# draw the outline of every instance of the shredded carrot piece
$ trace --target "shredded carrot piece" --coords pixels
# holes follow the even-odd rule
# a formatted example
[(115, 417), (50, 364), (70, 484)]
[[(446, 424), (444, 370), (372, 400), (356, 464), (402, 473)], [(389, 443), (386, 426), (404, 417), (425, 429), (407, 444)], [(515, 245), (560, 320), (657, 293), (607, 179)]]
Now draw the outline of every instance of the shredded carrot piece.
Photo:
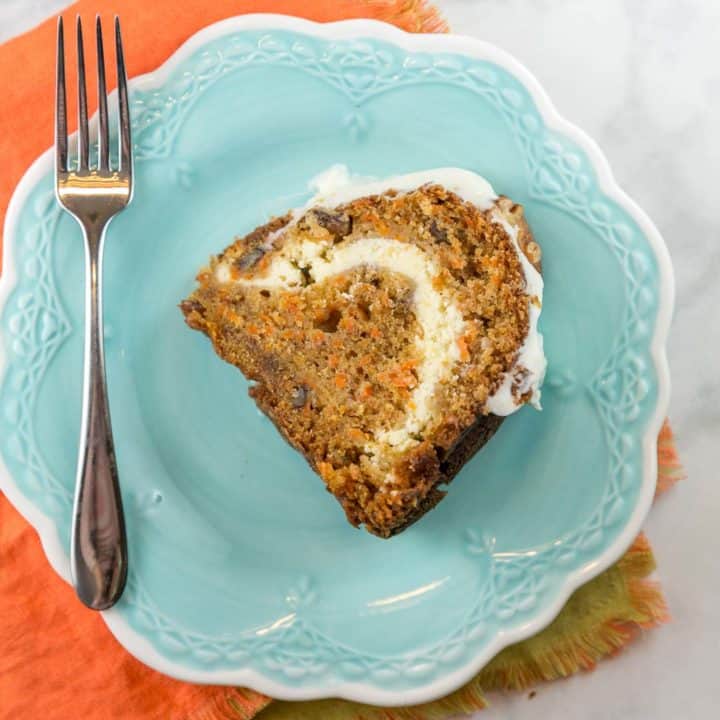
[(470, 354), (467, 345), (466, 337), (464, 335), (457, 338), (457, 343), (460, 353), (460, 360), (463, 362), (468, 362), (470, 359)]
[(417, 386), (418, 382), (416, 375), (412, 371), (417, 364), (417, 360), (410, 360), (394, 366), (388, 370), (377, 374), (379, 381), (386, 383), (390, 383), (400, 388), (412, 389)]
[(348, 434), (349, 438), (357, 442), (364, 442), (366, 438), (364, 432), (360, 429), (356, 427), (353, 427), (348, 430)]
[(281, 304), (282, 309), (292, 316), (295, 316), (301, 313), (301, 304), (299, 298), (295, 295), (287, 295), (282, 299)]
[(341, 389), (346, 387), (348, 378), (346, 374), (342, 373), (338, 373), (335, 377), (334, 381), (336, 386)]
[(338, 326), (342, 329), (351, 332), (356, 328), (356, 322), (352, 318), (346, 315), (339, 321)]
[(461, 269), (465, 266), (466, 262), (465, 258), (462, 255), (452, 254), (448, 256), (448, 261), (451, 266), (456, 269)]
[(365, 399), (370, 398), (373, 394), (373, 389), (370, 383), (365, 382), (361, 387), (359, 392), (360, 398)]
[(230, 308), (226, 306), (221, 306), (221, 316), (224, 321), (242, 327), (244, 324), (244, 318)]

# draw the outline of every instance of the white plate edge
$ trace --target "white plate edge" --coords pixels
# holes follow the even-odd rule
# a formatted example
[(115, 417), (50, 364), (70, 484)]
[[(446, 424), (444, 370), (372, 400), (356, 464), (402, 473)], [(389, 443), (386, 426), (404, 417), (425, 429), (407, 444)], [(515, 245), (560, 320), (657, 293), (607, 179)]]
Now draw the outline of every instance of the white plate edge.
[[(657, 437), (667, 412), (670, 393), (670, 381), (666, 347), (674, 303), (675, 287), (669, 252), (658, 230), (648, 216), (618, 185), (601, 150), (588, 135), (560, 115), (535, 77), (510, 54), (491, 44), (467, 36), (436, 34), (411, 34), (385, 23), (373, 20), (348, 20), (323, 24), (289, 16), (270, 14), (253, 14), (229, 18), (206, 27), (189, 38), (156, 70), (129, 80), (133, 87), (145, 90), (162, 84), (182, 61), (205, 44), (224, 35), (243, 30), (287, 30), (328, 39), (371, 38), (386, 41), (408, 51), (456, 53), (492, 62), (506, 69), (518, 79), (530, 94), (547, 126), (569, 137), (585, 151), (595, 170), (600, 188), (629, 213), (649, 240), (658, 264), (659, 281), (658, 315), (650, 348), (658, 380), (658, 394), (655, 411), (643, 439), (643, 482), (635, 509), (616, 541), (598, 558), (568, 576), (557, 598), (531, 621), (516, 629), (498, 633), (483, 653), (464, 666), (421, 687), (410, 690), (393, 691), (363, 683), (336, 682), (319, 688), (290, 686), (275, 681), (251, 669), (208, 671), (187, 668), (164, 657), (143, 637), (133, 630), (116, 609), (102, 612), (105, 622), (121, 644), (138, 659), (164, 673), (183, 680), (210, 684), (246, 686), (279, 699), (298, 700), (337, 697), (377, 705), (409, 705), (427, 702), (450, 693), (471, 679), (493, 656), (509, 645), (536, 634), (553, 620), (576, 589), (619, 559), (639, 532), (653, 500), (657, 476)], [(20, 492), (0, 456), (0, 488), (11, 502), (37, 531), (50, 564), (66, 581), (70, 582), (69, 560), (61, 544), (56, 525)], [(18, 213), (30, 191), (52, 167), (53, 151), (51, 147), (32, 164), (16, 187), (8, 206), (3, 237), (12, 237), (19, 218)], [(16, 278), (11, 243), (3, 242), (3, 273), (0, 277), (0, 313), (15, 285)], [(0, 382), (5, 374), (5, 351), (0, 341)]]

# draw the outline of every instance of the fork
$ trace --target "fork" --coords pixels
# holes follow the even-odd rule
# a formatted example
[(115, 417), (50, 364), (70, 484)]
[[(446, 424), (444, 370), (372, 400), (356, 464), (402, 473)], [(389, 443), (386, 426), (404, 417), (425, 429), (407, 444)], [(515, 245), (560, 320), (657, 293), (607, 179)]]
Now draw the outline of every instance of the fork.
[(102, 302), (102, 263), (105, 232), (110, 220), (130, 203), (132, 192), (132, 160), (127, 82), (119, 21), (115, 16), (115, 36), (118, 94), (119, 140), (119, 161), (116, 169), (110, 167), (110, 144), (101, 18), (96, 16), (96, 33), (98, 68), (98, 105), (99, 121), (97, 166), (91, 168), (82, 23), (77, 16), (78, 104), (77, 162), (68, 163), (68, 150), (63, 21), (59, 16), (57, 30), (55, 133), (55, 193), (59, 202), (81, 225), (85, 248), (85, 322), (82, 414), (71, 546), (71, 570), (74, 587), (81, 601), (91, 609), (104, 610), (114, 605), (122, 594), (127, 576), (127, 543), (109, 410), (104, 363)]

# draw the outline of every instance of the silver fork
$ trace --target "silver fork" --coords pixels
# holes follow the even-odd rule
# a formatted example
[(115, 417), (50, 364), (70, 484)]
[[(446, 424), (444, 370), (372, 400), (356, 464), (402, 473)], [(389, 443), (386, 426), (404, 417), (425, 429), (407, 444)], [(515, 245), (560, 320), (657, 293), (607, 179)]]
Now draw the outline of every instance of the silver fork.
[(85, 243), (85, 337), (82, 416), (71, 547), (71, 571), (76, 592), (84, 604), (96, 610), (108, 609), (118, 600), (124, 588), (127, 574), (127, 543), (108, 404), (104, 363), (102, 301), (102, 259), (106, 228), (111, 219), (130, 202), (132, 193), (132, 160), (127, 85), (119, 22), (115, 16), (115, 38), (118, 84), (119, 162), (117, 169), (110, 168), (108, 115), (101, 20), (96, 18), (99, 126), (97, 167), (90, 167), (89, 158), (90, 152), (82, 27), (79, 15), (77, 21), (78, 87), (78, 163), (68, 164), (68, 150), (64, 55), (64, 34), (62, 17), (58, 18), (55, 135), (55, 190), (58, 201), (81, 225)]

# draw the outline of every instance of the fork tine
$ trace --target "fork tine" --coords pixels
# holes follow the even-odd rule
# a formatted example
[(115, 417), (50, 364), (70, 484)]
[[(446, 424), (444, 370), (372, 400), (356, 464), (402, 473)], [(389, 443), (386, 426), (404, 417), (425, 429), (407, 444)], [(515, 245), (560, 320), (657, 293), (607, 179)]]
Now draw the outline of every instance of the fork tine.
[(100, 170), (107, 170), (109, 166), (109, 140), (108, 117), (106, 87), (104, 53), (101, 20), (100, 15), (96, 15), (96, 24), (97, 59), (98, 67), (98, 97), (99, 119), (98, 152)]
[(87, 103), (85, 69), (81, 18), (79, 14), (77, 17), (77, 45), (78, 67), (78, 151), (79, 157), (78, 166), (80, 170), (87, 170), (89, 163), (89, 137), (87, 111)]
[(57, 30), (56, 86), (55, 127), (55, 172), (67, 172), (67, 130), (66, 107), (65, 72), (64, 55), (64, 43), (63, 20), (61, 15), (58, 19)]
[(118, 92), (119, 124), (119, 140), (120, 170), (128, 175), (132, 173), (131, 140), (130, 120), (126, 71), (123, 51), (119, 17), (115, 15), (115, 31), (116, 49)]

